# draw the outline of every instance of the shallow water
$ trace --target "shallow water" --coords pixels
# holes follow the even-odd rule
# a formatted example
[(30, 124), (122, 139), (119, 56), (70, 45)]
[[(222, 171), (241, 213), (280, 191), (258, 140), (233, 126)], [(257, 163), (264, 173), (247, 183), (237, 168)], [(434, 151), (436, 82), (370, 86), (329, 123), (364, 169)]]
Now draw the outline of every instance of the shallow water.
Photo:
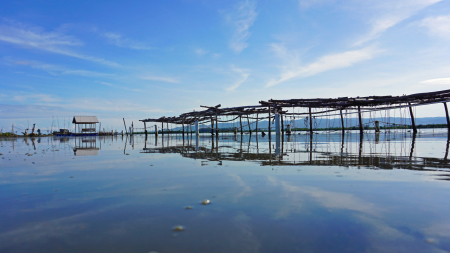
[[(449, 146), (446, 130), (423, 130), (414, 139), (410, 132), (399, 131), (384, 132), (378, 135), (366, 133), (362, 141), (357, 133), (348, 133), (343, 137), (337, 133), (320, 133), (313, 136), (298, 134), (287, 136), (277, 145), (274, 135), (270, 142), (268, 137), (223, 135), (217, 138), (202, 134), (197, 143), (195, 137), (167, 136), (160, 137), (137, 135), (133, 137), (61, 138), (45, 137), (33, 138), (0, 139), (0, 252), (269, 252), (450, 252), (450, 165), (447, 159)], [(174, 231), (175, 226), (182, 226), (184, 231)], [(207, 205), (200, 204), (207, 198), (211, 203)]]

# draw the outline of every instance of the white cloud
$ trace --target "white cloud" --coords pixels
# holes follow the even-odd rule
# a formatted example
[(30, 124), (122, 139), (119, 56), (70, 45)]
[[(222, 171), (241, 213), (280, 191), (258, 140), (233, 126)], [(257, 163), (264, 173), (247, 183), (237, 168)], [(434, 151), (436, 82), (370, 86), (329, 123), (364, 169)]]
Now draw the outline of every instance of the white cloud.
[(424, 19), (420, 22), (420, 26), (424, 27), (428, 29), (430, 34), (436, 36), (446, 38), (450, 38), (450, 15), (446, 15), (448, 16), (441, 16), (429, 17)]
[(171, 77), (164, 77), (160, 76), (146, 75), (147, 76), (142, 76), (141, 79), (145, 80), (156, 81), (172, 83), (179, 83), (179, 80), (176, 79)]
[(196, 48), (194, 51), (197, 55), (202, 56), (206, 54), (207, 53), (209, 52), (205, 50), (200, 48)]
[(12, 63), (16, 65), (24, 66), (28, 66), (34, 69), (37, 69), (45, 71), (52, 75), (56, 76), (59, 75), (75, 75), (87, 77), (112, 77), (115, 75), (111, 74), (98, 72), (85, 70), (78, 70), (68, 69), (64, 67), (58, 65), (48, 64), (36, 61), (13, 61)]
[(58, 98), (56, 98), (51, 95), (47, 94), (31, 94), (27, 95), (20, 95), (14, 96), (13, 95), (12, 100), (20, 102), (57, 102), (62, 101)]
[[(274, 79), (267, 83), (266, 87), (270, 87), (281, 83), (294, 78), (311, 76), (320, 73), (331, 70), (349, 67), (359, 62), (369, 60), (379, 51), (371, 47), (367, 47), (362, 49), (343, 52), (344, 53), (333, 54), (327, 55), (320, 58), (316, 61), (305, 66), (298, 66), (299, 64), (295, 62), (283, 67), (284, 70), (279, 79)], [(285, 49), (280, 49), (283, 53)]]
[(248, 0), (244, 0), (246, 1), (241, 2), (234, 11), (226, 16), (228, 22), (234, 26), (234, 33), (232, 39), (230, 43), (230, 48), (234, 51), (238, 53), (243, 52), (241, 51), (248, 47), (248, 45), (246, 42), (250, 35), (249, 29), (253, 24), (256, 19), (257, 15), (255, 10), (256, 6), (256, 2)]
[(329, 2), (333, 2), (335, 0), (299, 0), (299, 4), (301, 9), (306, 9), (311, 7), (315, 5), (319, 5), (324, 4)]
[(373, 3), (367, 2), (360, 2), (363, 3), (370, 8), (375, 14), (375, 16), (370, 23), (371, 23), (371, 30), (354, 44), (354, 46), (359, 46), (375, 39), (387, 30), (392, 27), (396, 25), (406, 19), (414, 15), (419, 11), (443, 0), (402, 0), (394, 2), (390, 1), (385, 2), (381, 1), (374, 1)]
[(431, 79), (420, 82), (422, 84), (424, 84), (428, 86), (439, 86), (450, 85), (450, 78), (438, 78), (436, 79)]
[(104, 34), (100, 34), (107, 39), (109, 43), (110, 43), (119, 47), (128, 48), (138, 50), (150, 50), (155, 48), (149, 46), (145, 43), (134, 40), (128, 38), (124, 38), (122, 35), (114, 33), (102, 33)]
[(110, 66), (119, 67), (117, 63), (100, 58), (90, 56), (77, 53), (71, 51), (66, 47), (80, 46), (84, 44), (82, 42), (72, 36), (68, 36), (60, 33), (52, 32), (46, 32), (38, 27), (31, 27), (16, 23), (8, 25), (4, 24), (0, 25), (0, 41), (22, 46), (26, 48), (32, 48), (63, 55), (99, 63)]
[(234, 83), (234, 84), (230, 86), (225, 89), (226, 90), (230, 92), (234, 91), (237, 88), (248, 79), (249, 75), (248, 71), (244, 69), (237, 68), (234, 66), (232, 66), (232, 70), (240, 75), (240, 76), (239, 80)]

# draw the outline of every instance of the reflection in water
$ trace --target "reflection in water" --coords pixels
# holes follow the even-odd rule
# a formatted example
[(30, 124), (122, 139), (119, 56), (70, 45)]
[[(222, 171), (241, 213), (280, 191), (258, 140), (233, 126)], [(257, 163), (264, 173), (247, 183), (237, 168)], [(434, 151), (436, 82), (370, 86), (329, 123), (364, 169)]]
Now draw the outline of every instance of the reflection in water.
[[(52, 137), (0, 139), (0, 252), (243, 252), (450, 252), (450, 229), (449, 181), (434, 179), (449, 179), (448, 149), (449, 140), (446, 132), (423, 132), (415, 136), (407, 132), (391, 131), (377, 134), (369, 133), (360, 138), (359, 133), (347, 133), (343, 136), (335, 133), (295, 134), (277, 139), (272, 134), (272, 139), (258, 135), (222, 135), (211, 138), (209, 134), (197, 138), (193, 135), (161, 135), (157, 139), (153, 135), (81, 137), (62, 139)], [(98, 155), (78, 156), (89, 150), (95, 150)], [(184, 232), (173, 232), (173, 226), (183, 226)], [(200, 205), (205, 198), (210, 200), (210, 205)]]
[[(255, 161), (264, 166), (284, 165), (293, 166), (301, 165), (334, 166), (361, 166), (374, 169), (389, 169), (398, 168), (415, 170), (450, 169), (450, 164), (448, 160), (449, 138), (446, 142), (445, 154), (435, 153), (422, 156), (415, 156), (416, 138), (426, 139), (431, 137), (425, 134), (420, 135), (407, 133), (390, 131), (385, 133), (375, 133), (362, 135), (349, 133), (345, 135), (337, 134), (309, 134), (282, 136), (278, 136), (274, 144), (270, 138), (253, 135), (222, 135), (218, 138), (205, 135), (195, 139), (195, 146), (191, 146), (192, 138), (187, 137), (187, 145), (183, 136), (163, 136), (162, 143), (166, 142), (167, 144), (158, 145), (158, 137), (151, 136), (156, 144), (151, 147), (146, 142), (142, 153), (180, 153), (183, 157), (219, 161), (223, 160), (246, 161)], [(421, 143), (423, 150), (431, 147), (429, 142)], [(434, 135), (434, 138), (443, 138), (449, 135)], [(275, 144), (275, 154), (272, 151)]]

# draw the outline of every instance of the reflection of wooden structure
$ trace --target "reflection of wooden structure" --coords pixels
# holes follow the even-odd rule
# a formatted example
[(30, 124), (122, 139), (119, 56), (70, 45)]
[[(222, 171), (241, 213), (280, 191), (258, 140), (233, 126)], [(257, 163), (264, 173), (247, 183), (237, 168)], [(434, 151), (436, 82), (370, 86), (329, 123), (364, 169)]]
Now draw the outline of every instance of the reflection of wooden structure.
[(74, 155), (77, 156), (89, 156), (98, 155), (99, 148), (97, 148), (97, 142), (95, 137), (91, 138), (76, 138), (75, 141)]
[(84, 134), (95, 134), (96, 132), (96, 124), (99, 123), (97, 116), (74, 116), (73, 121), (72, 123), (75, 124), (75, 134), (79, 133)]

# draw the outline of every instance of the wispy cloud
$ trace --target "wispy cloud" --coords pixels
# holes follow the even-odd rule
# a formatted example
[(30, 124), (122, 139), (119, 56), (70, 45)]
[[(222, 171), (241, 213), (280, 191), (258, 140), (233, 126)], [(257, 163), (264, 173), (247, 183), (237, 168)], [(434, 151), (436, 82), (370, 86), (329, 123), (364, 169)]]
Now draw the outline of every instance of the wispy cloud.
[(427, 28), (430, 34), (436, 36), (446, 38), (450, 38), (450, 15), (446, 15), (448, 16), (441, 16), (429, 17), (422, 20), (419, 24), (423, 27)]
[(421, 84), (423, 84), (427, 86), (443, 86), (450, 85), (450, 78), (439, 78), (435, 79), (431, 79), (427, 80), (421, 82)]
[(49, 94), (29, 94), (27, 95), (20, 95), (14, 96), (13, 95), (12, 100), (20, 102), (57, 102), (61, 101), (60, 99), (53, 96)]
[(145, 75), (147, 76), (142, 76), (141, 79), (145, 80), (156, 81), (172, 83), (179, 83), (179, 80), (175, 78), (169, 77), (158, 76), (150, 75)]
[(238, 68), (234, 66), (232, 66), (232, 70), (240, 76), (238, 80), (232, 85), (226, 88), (225, 90), (231, 92), (235, 90), (237, 88), (248, 79), (249, 75), (248, 70), (240, 68)]
[(209, 52), (205, 50), (200, 48), (196, 48), (194, 51), (197, 55), (202, 56), (206, 54), (207, 53)]
[(121, 89), (131, 91), (138, 92), (142, 92), (142, 90), (138, 89), (129, 88), (114, 84), (102, 81), (98, 82), (98, 83), (112, 87)]
[[(273, 79), (267, 83), (266, 87), (270, 87), (276, 85), (294, 78), (301, 77), (305, 77), (315, 75), (327, 71), (335, 69), (339, 69), (349, 67), (359, 62), (369, 60), (380, 51), (372, 47), (367, 47), (362, 49), (343, 52), (341, 53), (326, 55), (320, 58), (314, 62), (306, 65), (302, 66), (291, 59), (291, 62), (287, 65), (283, 67), (283, 71), (279, 79)], [(286, 54), (285, 49), (278, 49), (281, 54)]]
[(55, 32), (45, 32), (42, 28), (29, 26), (11, 21), (9, 25), (3, 24), (0, 25), (0, 41), (17, 45), (27, 48), (32, 48), (63, 55), (99, 63), (110, 66), (116, 67), (120, 66), (117, 63), (100, 58), (77, 53), (70, 50), (66, 47), (83, 46), (82, 42), (74, 37)]
[(368, 3), (364, 2), (365, 5), (369, 5), (373, 12), (376, 13), (375, 16), (370, 23), (371, 27), (370, 31), (354, 43), (354, 46), (359, 46), (364, 44), (375, 39), (387, 30), (392, 27), (396, 25), (406, 19), (414, 15), (419, 11), (443, 0), (400, 0), (395, 2), (389, 1), (385, 2), (375, 1), (375, 5), (370, 6), (370, 2)]
[(148, 50), (154, 49), (156, 48), (152, 47), (149, 46), (145, 43), (127, 38), (125, 38), (121, 35), (116, 33), (114, 33), (108, 32), (110, 33), (106, 33), (100, 34), (108, 40), (108, 42), (116, 46), (120, 47), (133, 49), (138, 50)]
[(246, 42), (250, 35), (249, 29), (253, 24), (256, 19), (257, 15), (256, 10), (255, 12), (256, 6), (256, 1), (247, 0), (240, 2), (234, 11), (226, 16), (227, 21), (233, 25), (234, 29), (234, 33), (232, 39), (230, 43), (230, 48), (234, 51), (238, 53), (243, 52), (241, 51), (248, 47), (248, 45)]
[(325, 4), (326, 3), (336, 1), (334, 0), (299, 0), (299, 5), (301, 9), (306, 9), (311, 7), (315, 5)]
[(28, 66), (34, 69), (37, 69), (42, 70), (50, 74), (55, 76), (62, 75), (74, 75), (88, 77), (112, 77), (115, 75), (111, 74), (98, 72), (85, 70), (68, 69), (62, 66), (51, 64), (44, 63), (36, 61), (25, 61), (21, 60), (23, 61), (9, 61), (10, 65), (11, 64), (23, 66)]

